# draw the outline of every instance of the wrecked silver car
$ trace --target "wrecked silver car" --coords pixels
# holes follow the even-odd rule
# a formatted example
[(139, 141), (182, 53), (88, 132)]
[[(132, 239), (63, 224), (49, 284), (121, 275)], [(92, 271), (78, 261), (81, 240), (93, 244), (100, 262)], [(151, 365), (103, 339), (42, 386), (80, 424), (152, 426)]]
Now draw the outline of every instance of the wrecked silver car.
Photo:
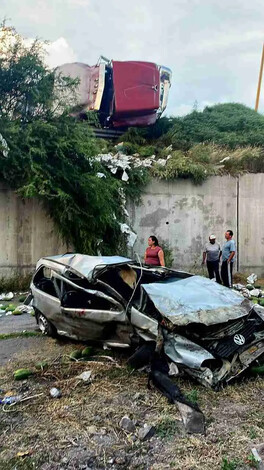
[(162, 267), (145, 267), (127, 258), (115, 256), (110, 257), (75, 254), (64, 254), (40, 259), (31, 283), (32, 301), (39, 327), (43, 334), (53, 335), (58, 334), (81, 340), (91, 340), (102, 341), (110, 347), (139, 347), (129, 363), (135, 367), (142, 365), (141, 350), (149, 350), (142, 362), (148, 361), (152, 352), (159, 353), (170, 366), (173, 362), (179, 371), (187, 373), (206, 386), (215, 387), (228, 382), (243, 372), (247, 367), (264, 353), (264, 309), (253, 304), (238, 293), (203, 277)]

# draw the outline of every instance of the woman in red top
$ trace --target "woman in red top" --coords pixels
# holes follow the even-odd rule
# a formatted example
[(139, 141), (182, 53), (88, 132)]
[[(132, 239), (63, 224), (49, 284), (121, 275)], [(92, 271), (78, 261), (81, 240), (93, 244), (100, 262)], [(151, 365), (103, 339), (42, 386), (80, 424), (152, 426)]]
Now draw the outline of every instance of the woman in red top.
[(150, 236), (148, 239), (148, 248), (146, 249), (144, 258), (145, 264), (156, 266), (165, 266), (164, 255), (163, 250), (159, 246), (157, 238), (154, 236)]

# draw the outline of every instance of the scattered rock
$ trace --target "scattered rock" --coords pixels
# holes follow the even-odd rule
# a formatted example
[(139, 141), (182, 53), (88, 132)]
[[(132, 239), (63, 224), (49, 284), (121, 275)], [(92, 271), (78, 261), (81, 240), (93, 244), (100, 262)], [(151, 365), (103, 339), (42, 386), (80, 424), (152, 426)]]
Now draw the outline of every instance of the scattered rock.
[(93, 435), (97, 433), (97, 428), (95, 426), (91, 425), (92, 426), (88, 426), (87, 430), (86, 430), (88, 434), (89, 434)]
[(261, 297), (262, 295), (262, 294), (261, 290), (257, 289), (254, 289), (250, 291), (251, 296), (257, 297)]
[(189, 433), (199, 433), (204, 434), (205, 432), (205, 420), (204, 416), (202, 412), (191, 407), (184, 403), (176, 401), (177, 405), (181, 415), (184, 426), (188, 434)]
[(120, 420), (119, 425), (122, 429), (130, 433), (136, 432), (135, 431), (135, 425), (131, 419), (127, 416), (125, 416)]
[(58, 388), (54, 387), (50, 389), (50, 396), (53, 398), (60, 398), (62, 396), (61, 392)]
[(81, 380), (86, 383), (90, 383), (92, 380), (92, 371), (90, 370), (82, 372), (80, 375), (79, 375), (75, 378)]
[(155, 430), (154, 426), (149, 425), (145, 424), (144, 424), (143, 428), (140, 428), (138, 432), (138, 436), (141, 441), (145, 441), (151, 438), (155, 434)]
[(119, 456), (115, 458), (115, 463), (119, 465), (124, 465), (126, 462), (126, 457), (124, 456)]
[(257, 280), (257, 275), (253, 273), (251, 275), (247, 277), (247, 280), (248, 284), (254, 284)]

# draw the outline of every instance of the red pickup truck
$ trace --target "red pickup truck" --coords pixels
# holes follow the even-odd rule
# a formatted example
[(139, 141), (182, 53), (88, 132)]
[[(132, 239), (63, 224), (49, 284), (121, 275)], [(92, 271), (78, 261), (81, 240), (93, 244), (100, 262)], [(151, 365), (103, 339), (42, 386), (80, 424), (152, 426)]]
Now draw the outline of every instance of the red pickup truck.
[(172, 74), (169, 68), (157, 65), (155, 63), (139, 61), (110, 61), (102, 60), (96, 66), (91, 66), (78, 62), (65, 64), (57, 68), (57, 73), (74, 78), (79, 78), (79, 85), (77, 89), (77, 104), (80, 116), (85, 116), (85, 112), (93, 110), (97, 112), (102, 126), (107, 127), (147, 126), (155, 123), (165, 109), (167, 105), (169, 91), (171, 84), (171, 78)]

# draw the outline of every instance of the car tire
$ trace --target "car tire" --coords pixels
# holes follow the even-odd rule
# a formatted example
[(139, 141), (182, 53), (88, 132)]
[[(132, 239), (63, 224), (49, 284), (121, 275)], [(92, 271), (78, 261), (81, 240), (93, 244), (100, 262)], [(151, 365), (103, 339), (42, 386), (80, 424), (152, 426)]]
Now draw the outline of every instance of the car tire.
[(50, 336), (52, 337), (56, 337), (57, 335), (57, 331), (53, 324), (40, 312), (39, 311), (35, 313), (37, 321), (38, 326), (43, 336), (44, 335)]

